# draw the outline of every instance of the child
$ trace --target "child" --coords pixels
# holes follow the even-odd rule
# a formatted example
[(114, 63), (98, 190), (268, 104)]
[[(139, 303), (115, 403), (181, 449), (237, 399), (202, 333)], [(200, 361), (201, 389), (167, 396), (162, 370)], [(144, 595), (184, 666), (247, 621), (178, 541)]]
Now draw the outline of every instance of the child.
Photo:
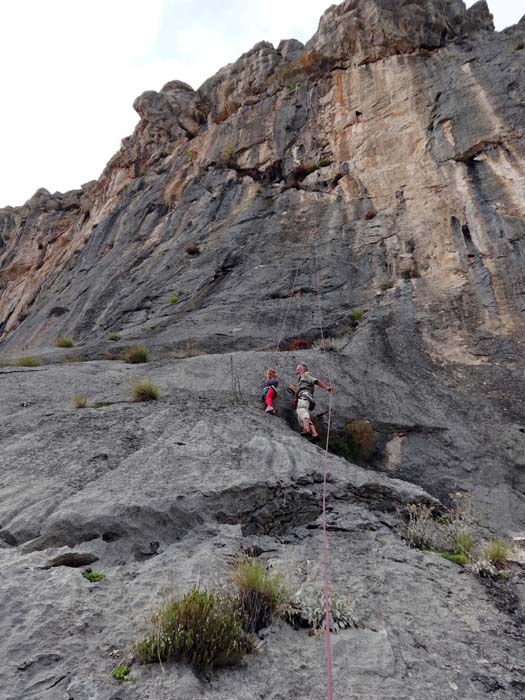
[(273, 415), (275, 412), (273, 405), (273, 401), (277, 394), (277, 388), (279, 383), (275, 369), (267, 369), (264, 374), (266, 381), (262, 390), (262, 399), (266, 406), (265, 411)]

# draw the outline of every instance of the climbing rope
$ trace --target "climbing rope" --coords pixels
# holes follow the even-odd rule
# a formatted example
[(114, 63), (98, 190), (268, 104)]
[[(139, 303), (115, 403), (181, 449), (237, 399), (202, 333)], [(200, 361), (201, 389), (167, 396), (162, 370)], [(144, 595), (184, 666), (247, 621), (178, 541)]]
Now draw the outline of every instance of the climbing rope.
[[(328, 474), (328, 457), (333, 399), (333, 390), (329, 395), (329, 403), (327, 421), (326, 439), (323, 460), (322, 520), (323, 536), (323, 574), (325, 617), (325, 638), (327, 681), (327, 700), (333, 700), (331, 634), (330, 627), (331, 615), (329, 593), (329, 576), (328, 545), (326, 515), (327, 480)], [(317, 294), (319, 324), (321, 339), (321, 351), (325, 362), (329, 384), (333, 388), (332, 374), (326, 353), (323, 316), (322, 312), (320, 286), (318, 251), (319, 224), (318, 213), (316, 208), (316, 224), (315, 259)]]
[[(333, 700), (331, 633), (330, 628), (331, 614), (329, 592), (329, 575), (328, 544), (326, 514), (328, 467), (328, 455), (330, 436), (333, 401), (333, 392), (330, 392), (327, 420), (326, 440), (324, 449), (323, 460), (322, 521), (323, 536), (322, 541), (322, 559), (325, 621), (325, 644), (327, 679), (327, 700)], [(322, 312), (319, 271), (318, 239), (320, 230), (318, 213), (316, 209), (316, 220), (315, 241), (311, 246), (314, 250), (318, 319), (321, 338), (321, 351), (325, 362), (329, 385), (333, 387), (332, 372), (326, 354), (323, 316)], [(287, 323), (291, 302), (295, 288), (300, 265), (300, 261), (298, 261), (293, 278), (292, 286), (284, 312), (275, 352), (279, 352)]]

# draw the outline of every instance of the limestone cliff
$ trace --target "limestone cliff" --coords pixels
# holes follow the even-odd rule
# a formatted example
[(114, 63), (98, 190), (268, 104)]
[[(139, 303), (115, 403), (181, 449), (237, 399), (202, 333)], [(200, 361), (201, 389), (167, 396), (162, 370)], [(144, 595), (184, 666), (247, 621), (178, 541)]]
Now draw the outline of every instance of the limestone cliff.
[[(323, 663), (319, 644), (284, 627), (271, 631), (267, 650), (247, 668), (216, 679), (206, 688), (180, 668), (160, 681), (151, 670), (143, 671), (139, 684), (115, 691), (99, 674), (111, 647), (123, 648), (140, 625), (126, 616), (132, 605), (140, 618), (175, 569), (181, 586), (208, 577), (240, 549), (252, 547), (284, 569), (292, 558), (302, 572), (319, 543), (319, 451), (292, 434), (293, 416), (283, 405), (274, 424), (257, 408), (259, 375), (269, 363), (290, 380), (298, 356), (325, 374), (325, 358), (316, 350), (288, 351), (295, 338), (311, 344), (319, 337), (317, 285), (326, 334), (338, 340), (329, 362), (335, 378), (334, 433), (351, 419), (367, 419), (376, 434), (376, 452), (358, 467), (338, 457), (330, 457), (334, 584), (355, 598), (359, 626), (337, 638), (336, 698), (370, 698), (517, 698), (525, 686), (519, 626), (525, 587), (519, 563), (506, 606), (480, 583), (433, 554), (411, 551), (401, 540), (403, 509), (410, 501), (443, 499), (455, 489), (474, 493), (485, 530), (518, 536), (525, 526), (525, 21), (498, 34), (484, 0), (467, 10), (461, 0), (348, 0), (327, 10), (310, 42), (260, 43), (195, 90), (178, 80), (142, 95), (133, 103), (141, 121), (96, 181), (66, 195), (39, 190), (23, 207), (0, 209), (0, 354), (5, 360), (31, 354), (46, 362), (36, 370), (4, 368), (0, 373), (5, 446), (0, 464), (5, 493), (0, 508), (0, 551), (11, 574), (1, 629), (9, 637), (9, 613), (18, 610), (24, 634), (6, 645), (7, 664), (17, 679), (4, 685), (7, 698), (169, 698), (176, 688), (183, 698), (314, 698), (322, 694), (322, 678), (308, 670)], [(164, 387), (161, 408), (128, 403), (128, 382), (138, 373), (126, 365), (104, 361), (105, 354), (139, 342), (146, 344), (157, 361), (145, 371)], [(115, 583), (89, 596), (75, 569), (39, 568), (72, 547), (98, 556)], [(136, 563), (131, 554), (143, 540), (161, 540), (162, 555)], [(78, 413), (65, 405), (80, 390), (105, 406)], [(53, 347), (58, 335), (73, 337), (77, 347), (67, 352)], [(46, 647), (59, 619), (57, 653)], [(30, 597), (39, 589), (45, 606), (36, 612)], [(62, 366), (65, 354), (92, 362)], [(284, 676), (273, 677), (275, 666), (283, 664)], [(327, 418), (321, 399), (321, 428)], [(72, 674), (80, 664), (86, 678)]]

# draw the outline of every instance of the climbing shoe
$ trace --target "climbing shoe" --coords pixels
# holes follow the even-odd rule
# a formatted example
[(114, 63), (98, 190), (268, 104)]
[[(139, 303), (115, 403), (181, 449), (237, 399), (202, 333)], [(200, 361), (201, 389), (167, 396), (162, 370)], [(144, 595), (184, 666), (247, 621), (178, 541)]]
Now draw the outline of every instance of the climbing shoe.
[(321, 440), (320, 439), (319, 435), (318, 435), (311, 437), (311, 442), (313, 443), (317, 443)]
[(265, 412), (269, 413), (273, 415), (275, 414), (275, 411), (273, 407), (271, 406), (267, 406), (265, 410)]

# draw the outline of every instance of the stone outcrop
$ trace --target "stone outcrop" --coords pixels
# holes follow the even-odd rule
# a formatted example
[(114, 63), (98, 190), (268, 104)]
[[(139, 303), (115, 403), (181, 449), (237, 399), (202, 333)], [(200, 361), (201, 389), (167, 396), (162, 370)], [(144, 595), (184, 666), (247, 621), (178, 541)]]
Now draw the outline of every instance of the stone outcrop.
[[(0, 209), (0, 355), (3, 361), (34, 354), (45, 363), (38, 369), (0, 369), (3, 450), (0, 459), (0, 556), (3, 562), (2, 633), (6, 698), (169, 698), (235, 698), (314, 698), (322, 693), (322, 644), (281, 624), (271, 629), (264, 652), (242, 669), (214, 678), (206, 685), (178, 666), (159, 679), (155, 669), (133, 669), (137, 684), (112, 687), (113, 650), (123, 658), (173, 573), (182, 589), (199, 580), (213, 583), (229, 558), (249, 548), (269, 564), (318, 580), (320, 451), (294, 435), (295, 419), (282, 398), (276, 420), (259, 412), (257, 387), (264, 367), (275, 366), (284, 383), (292, 380), (294, 363), (301, 357), (325, 379), (331, 371), (336, 388), (332, 430), (340, 437), (348, 420), (367, 420), (375, 435), (375, 451), (357, 464), (331, 455), (329, 493), (332, 578), (337, 590), (353, 596), (357, 627), (340, 634), (334, 645), (336, 697), (449, 697), (515, 699), (523, 689), (523, 572), (516, 562), (509, 583), (486, 584), (433, 554), (411, 550), (403, 540), (406, 504), (423, 500), (442, 508), (452, 490), (472, 491), (478, 507), (480, 533), (518, 536), (525, 530), (525, 203), (525, 23), (496, 34), (485, 1), (466, 9), (462, 1), (349, 0), (326, 11), (311, 41), (261, 42), (195, 90), (177, 80), (134, 101), (141, 120), (97, 180), (64, 195), (40, 190), (22, 207)], [(146, 406), (129, 402), (129, 382), (144, 375), (161, 386), (162, 402)], [(156, 362), (143, 370), (103, 359), (137, 343), (147, 345)], [(315, 349), (289, 351), (292, 341), (310, 347), (320, 336), (319, 305), (325, 331), (338, 349), (326, 357)], [(82, 560), (108, 573), (108, 581), (91, 588), (76, 568)], [(75, 412), (69, 398), (83, 390), (98, 407)], [(62, 334), (76, 341), (68, 351), (53, 346)], [(326, 429), (326, 403), (319, 397), (319, 427)], [(15, 609), (20, 633), (8, 640)], [(64, 358), (89, 361), (62, 365)]]

